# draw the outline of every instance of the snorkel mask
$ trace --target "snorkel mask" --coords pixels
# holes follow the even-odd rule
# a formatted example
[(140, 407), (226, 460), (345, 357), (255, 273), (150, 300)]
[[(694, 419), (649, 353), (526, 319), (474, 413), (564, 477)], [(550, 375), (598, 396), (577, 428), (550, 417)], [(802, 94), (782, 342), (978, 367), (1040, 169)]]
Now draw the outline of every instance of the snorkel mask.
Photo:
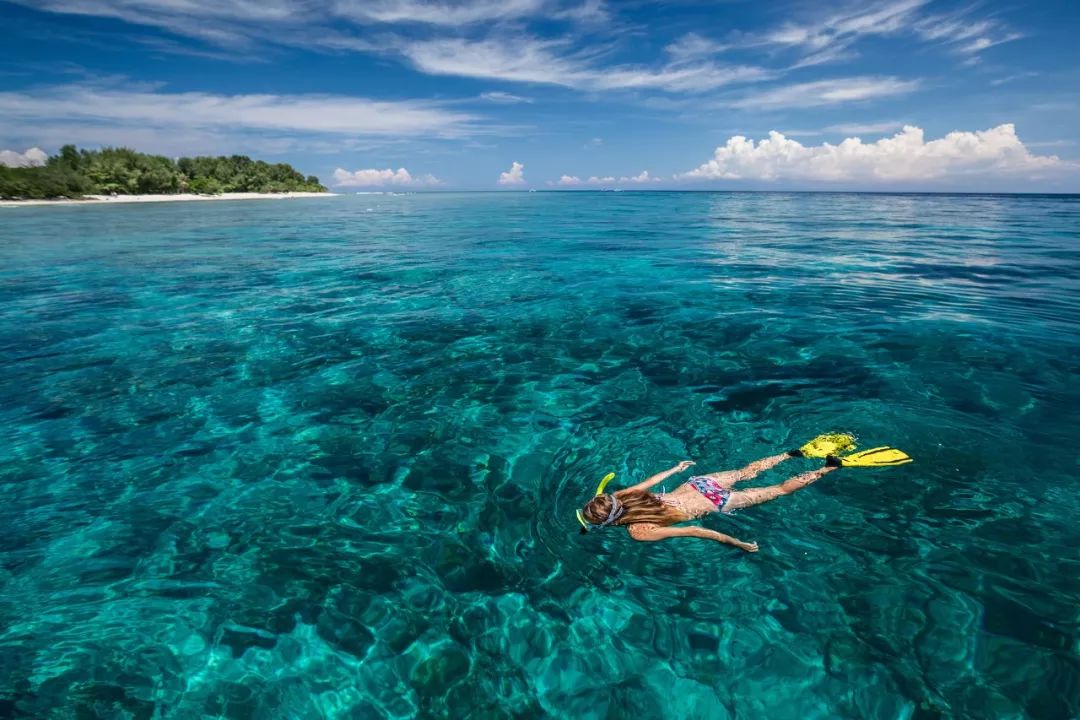
[[(606, 520), (598, 525), (598, 527), (605, 527), (611, 524), (620, 518), (626, 510), (616, 497), (612, 496), (612, 507)], [(593, 497), (599, 496), (603, 494), (605, 488), (611, 480), (615, 478), (615, 473), (611, 472), (604, 476), (598, 485)], [(581, 509), (576, 509), (576, 516), (582, 527), (581, 534), (587, 533), (590, 529), (590, 525), (585, 519)]]

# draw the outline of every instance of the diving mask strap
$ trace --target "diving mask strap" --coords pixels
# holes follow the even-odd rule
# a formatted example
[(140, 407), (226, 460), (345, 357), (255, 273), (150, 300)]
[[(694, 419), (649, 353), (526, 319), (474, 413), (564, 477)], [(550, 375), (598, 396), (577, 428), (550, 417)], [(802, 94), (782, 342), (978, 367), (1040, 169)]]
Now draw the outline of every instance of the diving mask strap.
[(612, 494), (612, 507), (606, 520), (600, 524), (600, 527), (606, 527), (617, 521), (625, 512), (625, 508), (617, 498)]
[[(598, 485), (594, 493), (594, 497), (602, 495), (608, 483), (617, 476), (612, 472), (604, 476)], [(589, 528), (589, 524), (585, 519), (582, 512), (579, 508), (576, 512), (576, 516), (583, 529), (585, 533)], [(609, 519), (599, 526), (601, 527), (608, 525), (622, 515), (620, 512), (619, 516), (612, 519), (609, 513)], [(613, 513), (615, 508), (613, 503)]]

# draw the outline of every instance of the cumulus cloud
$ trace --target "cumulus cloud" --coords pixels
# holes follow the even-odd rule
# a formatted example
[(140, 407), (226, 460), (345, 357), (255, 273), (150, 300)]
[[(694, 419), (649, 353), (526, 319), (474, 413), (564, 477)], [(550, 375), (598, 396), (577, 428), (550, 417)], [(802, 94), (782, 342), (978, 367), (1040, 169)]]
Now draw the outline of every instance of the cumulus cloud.
[(635, 176), (628, 177), (624, 176), (620, 178), (620, 182), (636, 183), (639, 184), (655, 182), (662, 182), (661, 178), (654, 177), (650, 175), (648, 170), (643, 170), (642, 172)]
[(952, 132), (940, 139), (925, 141), (923, 129), (909, 125), (893, 136), (866, 144), (857, 138), (849, 138), (836, 145), (805, 146), (775, 131), (757, 144), (743, 136), (734, 136), (716, 150), (712, 159), (698, 167), (677, 177), (684, 180), (750, 179), (755, 180), (869, 181), (890, 182), (924, 181), (959, 176), (996, 176), (1037, 175), (1060, 164), (1057, 157), (1032, 155), (1017, 136), (1013, 124), (1004, 124), (984, 131), (970, 132)]
[(610, 185), (616, 182), (615, 176), (591, 176), (584, 180), (577, 176), (572, 176), (563, 174), (558, 181), (549, 184), (569, 187), (587, 185), (595, 186), (602, 185)]
[(498, 181), (499, 185), (520, 185), (525, 183), (524, 172), (524, 165), (514, 160), (509, 170), (500, 174)]
[(566, 187), (571, 187), (587, 185), (592, 186), (605, 186), (620, 183), (639, 184), (661, 182), (663, 179), (651, 176), (647, 169), (634, 176), (622, 176), (617, 178), (613, 176), (591, 176), (584, 180), (577, 176), (563, 174), (557, 181), (547, 183), (550, 185)]
[(6, 150), (0, 151), (0, 165), (10, 167), (25, 167), (44, 166), (48, 158), (48, 154), (37, 147), (32, 147), (21, 153), (10, 150)]
[(351, 172), (338, 167), (334, 172), (334, 185), (341, 187), (374, 187), (397, 186), (422, 187), (438, 185), (442, 182), (432, 174), (414, 175), (404, 168), (394, 169), (362, 169)]

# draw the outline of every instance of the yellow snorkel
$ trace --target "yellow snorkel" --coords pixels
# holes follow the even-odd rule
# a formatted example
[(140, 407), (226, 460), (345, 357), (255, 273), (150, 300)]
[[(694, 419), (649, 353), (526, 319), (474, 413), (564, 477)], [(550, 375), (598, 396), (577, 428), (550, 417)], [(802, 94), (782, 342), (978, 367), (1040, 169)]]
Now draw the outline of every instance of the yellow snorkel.
[[(610, 481), (615, 478), (615, 473), (611, 472), (604, 476), (598, 485), (593, 497), (595, 497), (603, 494), (605, 488)], [(582, 534), (586, 533), (589, 529), (589, 525), (585, 519), (581, 509), (576, 509), (576, 516), (579, 522), (582, 526)]]

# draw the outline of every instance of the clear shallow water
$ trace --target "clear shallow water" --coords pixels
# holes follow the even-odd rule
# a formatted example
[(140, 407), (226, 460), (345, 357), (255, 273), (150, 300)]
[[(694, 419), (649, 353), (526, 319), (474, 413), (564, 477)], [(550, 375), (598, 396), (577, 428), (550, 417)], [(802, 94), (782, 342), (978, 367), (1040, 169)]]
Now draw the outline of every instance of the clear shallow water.
[[(1080, 715), (1080, 454), (1080, 198), (760, 194), (535, 194), (340, 197), (305, 201), (6, 209), (0, 226), (0, 717), (277, 717), (1068, 718)], [(609, 469), (628, 482), (691, 457), (705, 470), (735, 467), (836, 429), (856, 431), (865, 447), (892, 442), (917, 458), (916, 464), (885, 471), (844, 470), (793, 496), (706, 525), (762, 544), (755, 556), (696, 540), (635, 544), (620, 531), (578, 536), (573, 511)], [(773, 483), (814, 463), (792, 460), (759, 480)]]

